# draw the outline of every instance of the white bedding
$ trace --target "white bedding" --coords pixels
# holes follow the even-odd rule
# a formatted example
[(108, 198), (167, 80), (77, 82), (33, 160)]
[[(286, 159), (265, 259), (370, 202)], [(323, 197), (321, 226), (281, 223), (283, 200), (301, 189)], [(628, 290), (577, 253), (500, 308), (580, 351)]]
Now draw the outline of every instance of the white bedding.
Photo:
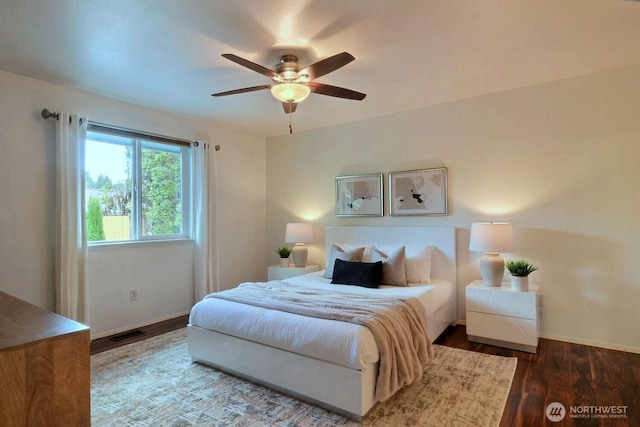
[[(366, 327), (344, 322), (309, 317), (232, 302), (215, 298), (205, 298), (193, 307), (189, 321), (191, 325), (246, 339), (354, 369), (362, 369), (379, 361), (379, 356), (373, 335)], [(341, 288), (348, 292), (403, 297), (412, 296), (418, 298), (425, 308), (428, 318), (452, 298), (454, 290), (452, 284), (441, 280), (432, 280), (429, 284), (406, 287), (383, 286), (377, 289), (331, 284), (330, 280), (322, 277), (322, 271), (285, 280), (293, 286), (299, 285), (336, 291)]]

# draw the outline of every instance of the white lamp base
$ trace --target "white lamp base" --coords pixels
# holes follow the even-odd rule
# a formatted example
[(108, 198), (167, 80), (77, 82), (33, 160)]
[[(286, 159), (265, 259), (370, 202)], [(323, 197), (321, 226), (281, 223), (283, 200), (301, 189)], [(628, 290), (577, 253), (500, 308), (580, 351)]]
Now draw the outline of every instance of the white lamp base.
[(487, 252), (480, 258), (480, 269), (484, 286), (501, 286), (504, 275), (504, 270), (505, 266), (504, 259), (497, 253), (491, 253)]
[(295, 267), (299, 268), (306, 267), (307, 258), (308, 254), (308, 251), (306, 247), (303, 243), (296, 243), (292, 250), (292, 256), (294, 263)]

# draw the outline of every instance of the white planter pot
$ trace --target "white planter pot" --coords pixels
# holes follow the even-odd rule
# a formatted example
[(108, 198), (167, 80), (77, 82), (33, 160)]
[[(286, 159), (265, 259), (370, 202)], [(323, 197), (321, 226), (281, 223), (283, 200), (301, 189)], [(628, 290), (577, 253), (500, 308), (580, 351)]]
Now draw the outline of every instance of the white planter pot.
[(512, 276), (511, 279), (511, 286), (513, 290), (518, 291), (528, 291), (528, 276), (520, 277), (516, 276)]
[(280, 258), (280, 267), (288, 267), (289, 263), (289, 258)]

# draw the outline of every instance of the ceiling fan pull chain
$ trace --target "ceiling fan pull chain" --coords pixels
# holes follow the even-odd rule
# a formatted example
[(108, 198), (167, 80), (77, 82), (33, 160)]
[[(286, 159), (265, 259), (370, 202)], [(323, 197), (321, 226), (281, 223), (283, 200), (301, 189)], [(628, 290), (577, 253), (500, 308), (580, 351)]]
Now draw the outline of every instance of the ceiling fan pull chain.
[(291, 122), (292, 120), (292, 115), (293, 114), (289, 113), (289, 133), (291, 134), (293, 133), (292, 128)]

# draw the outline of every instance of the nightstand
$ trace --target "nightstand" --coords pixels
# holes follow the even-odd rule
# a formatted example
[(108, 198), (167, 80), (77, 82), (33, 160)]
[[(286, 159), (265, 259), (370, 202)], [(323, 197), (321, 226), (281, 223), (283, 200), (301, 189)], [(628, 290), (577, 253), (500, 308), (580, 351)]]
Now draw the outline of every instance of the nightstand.
[(536, 353), (538, 343), (540, 322), (538, 289), (537, 285), (529, 285), (529, 291), (518, 291), (512, 290), (510, 284), (506, 283), (499, 287), (484, 286), (481, 280), (477, 280), (466, 286), (466, 324), (467, 334), (470, 341), (499, 346), (527, 352)]
[(268, 280), (282, 280), (293, 277), (314, 272), (321, 270), (318, 265), (308, 265), (305, 267), (291, 267), (269, 266), (268, 269)]

